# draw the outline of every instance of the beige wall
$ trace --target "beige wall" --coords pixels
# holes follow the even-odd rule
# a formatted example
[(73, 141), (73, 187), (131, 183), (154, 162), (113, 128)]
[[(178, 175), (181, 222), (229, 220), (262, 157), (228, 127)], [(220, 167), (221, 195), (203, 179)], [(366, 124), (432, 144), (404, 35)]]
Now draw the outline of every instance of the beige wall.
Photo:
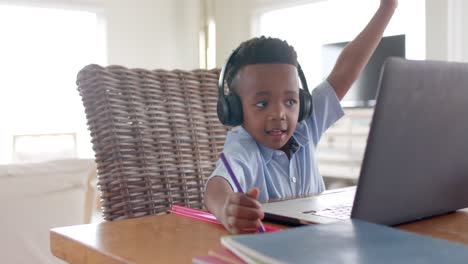
[(448, 44), (448, 40), (447, 42), (448, 34), (447, 28), (448, 26), (448, 5), (446, 0), (430, 0), (426, 2), (426, 58), (431, 59), (442, 60), (447, 59), (448, 51), (447, 52)]
[(199, 67), (198, 54), (198, 34), (200, 27), (200, 2), (196, 0), (113, 0), (105, 3), (105, 15), (107, 19), (108, 41), (108, 60), (110, 64), (121, 64), (133, 67), (154, 68), (174, 68), (191, 69)]
[(211, 3), (213, 3), (214, 17), (216, 25), (216, 66), (221, 67), (225, 62), (230, 53), (243, 41), (251, 37), (250, 27), (251, 23), (251, 1), (247, 0), (238, 0), (234, 1), (230, 0), (216, 0)]
[(466, 15), (468, 11), (468, 1), (464, 0), (426, 0), (426, 32), (427, 36), (426, 40), (427, 52), (427, 59), (432, 59), (458, 61), (468, 62), (468, 50), (465, 48), (468, 47), (468, 23), (468, 19)]

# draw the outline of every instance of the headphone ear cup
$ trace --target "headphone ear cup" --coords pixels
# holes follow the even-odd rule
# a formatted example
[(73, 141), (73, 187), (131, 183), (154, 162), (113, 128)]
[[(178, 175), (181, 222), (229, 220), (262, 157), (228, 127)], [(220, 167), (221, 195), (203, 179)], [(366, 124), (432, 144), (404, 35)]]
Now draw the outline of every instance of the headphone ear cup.
[(229, 112), (229, 116), (228, 121), (226, 125), (235, 126), (241, 125), (243, 120), (243, 116), (242, 105), (241, 101), (238, 95), (232, 92), (226, 96), (226, 102), (228, 106)]
[(300, 105), (299, 110), (298, 122), (300, 122), (309, 117), (312, 113), (312, 99), (311, 95), (302, 89), (300, 89), (299, 92)]
[(230, 118), (229, 113), (229, 106), (225, 98), (224, 97), (220, 97), (218, 98), (217, 107), (217, 114), (218, 118), (223, 125), (228, 125), (229, 119)]

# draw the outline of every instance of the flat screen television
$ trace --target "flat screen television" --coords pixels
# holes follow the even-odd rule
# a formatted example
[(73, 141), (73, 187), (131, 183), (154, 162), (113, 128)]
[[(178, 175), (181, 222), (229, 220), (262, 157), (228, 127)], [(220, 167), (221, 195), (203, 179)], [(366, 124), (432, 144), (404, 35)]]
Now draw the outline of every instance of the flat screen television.
[[(378, 83), (382, 66), (386, 58), (392, 56), (405, 58), (405, 35), (395, 35), (391, 36), (383, 37), (375, 51), (371, 57), (367, 65), (346, 95), (343, 99), (341, 103), (343, 107), (374, 107), (378, 87)], [(341, 42), (337, 43), (333, 43), (322, 45), (322, 66), (323, 78), (327, 77), (335, 64), (336, 60), (343, 49), (349, 42)]]

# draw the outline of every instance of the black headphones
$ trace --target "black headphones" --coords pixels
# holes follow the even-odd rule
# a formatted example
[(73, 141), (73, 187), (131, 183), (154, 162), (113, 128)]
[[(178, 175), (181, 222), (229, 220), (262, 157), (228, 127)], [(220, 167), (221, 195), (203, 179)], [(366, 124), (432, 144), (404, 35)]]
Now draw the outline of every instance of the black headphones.
[[(237, 126), (242, 124), (243, 120), (242, 104), (239, 96), (232, 91), (225, 95), (224, 90), (224, 84), (228, 65), (237, 53), (239, 49), (235, 49), (229, 57), (225, 65), (220, 72), (218, 83), (218, 93), (217, 114), (221, 123), (228, 126)], [(297, 68), (300, 80), (302, 85), (302, 89), (299, 89), (299, 101), (300, 99), (298, 122), (300, 122), (311, 115), (312, 111), (312, 97), (309, 91), (305, 76), (299, 63), (298, 62)]]

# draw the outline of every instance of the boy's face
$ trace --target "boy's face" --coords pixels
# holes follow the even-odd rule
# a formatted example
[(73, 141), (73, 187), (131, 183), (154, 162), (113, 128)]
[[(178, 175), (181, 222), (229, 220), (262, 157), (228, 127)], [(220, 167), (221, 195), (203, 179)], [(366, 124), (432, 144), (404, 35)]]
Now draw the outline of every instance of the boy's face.
[(259, 142), (265, 146), (274, 149), (280, 149), (285, 146), (295, 130), (297, 123), (299, 111), (299, 90), (297, 74), (297, 70), (295, 66), (288, 64), (256, 64), (244, 66), (239, 72), (236, 77), (235, 82), (236, 91), (241, 99), (243, 112), (243, 126), (257, 142)]

